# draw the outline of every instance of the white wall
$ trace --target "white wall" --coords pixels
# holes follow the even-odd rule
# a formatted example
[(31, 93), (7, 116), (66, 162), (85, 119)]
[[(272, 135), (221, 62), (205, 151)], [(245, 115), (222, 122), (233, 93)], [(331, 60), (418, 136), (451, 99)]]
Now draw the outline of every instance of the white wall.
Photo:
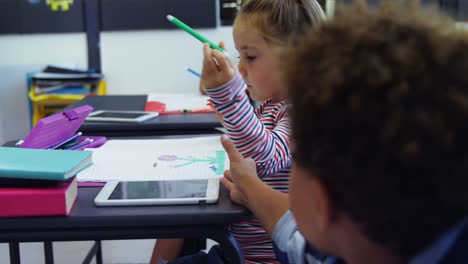
[(28, 101), (26, 95), (27, 91), (26, 84), (26, 73), (40, 70), (42, 66), (36, 65), (0, 65), (0, 145), (6, 141), (25, 137), (30, 129)]
[[(181, 30), (174, 30), (170, 31), (145, 31), (141, 32), (107, 33), (102, 34), (102, 48), (103, 68), (108, 80), (110, 93), (133, 93), (137, 91), (146, 93), (157, 92), (197, 92), (198, 79), (186, 71), (187, 66), (200, 71), (202, 60), (202, 46), (200, 42)], [(200, 30), (200, 32), (214, 41), (225, 40), (229, 51), (233, 51), (232, 27), (222, 27), (216, 30)]]
[[(181, 30), (153, 30), (151, 31), (107, 32), (101, 33), (101, 53), (102, 67), (107, 79), (109, 93), (118, 94), (162, 92), (183, 92), (196, 91), (198, 80), (184, 69), (188, 66), (197, 70), (201, 70), (202, 52), (202, 46), (200, 42)], [(72, 64), (83, 68), (87, 67), (86, 39), (84, 34), (48, 34), (26, 35), (12, 35), (0, 37), (0, 65), (18, 65)], [(216, 29), (204, 29), (198, 31), (215, 42), (225, 40), (229, 52), (234, 53), (231, 27), (220, 27)]]

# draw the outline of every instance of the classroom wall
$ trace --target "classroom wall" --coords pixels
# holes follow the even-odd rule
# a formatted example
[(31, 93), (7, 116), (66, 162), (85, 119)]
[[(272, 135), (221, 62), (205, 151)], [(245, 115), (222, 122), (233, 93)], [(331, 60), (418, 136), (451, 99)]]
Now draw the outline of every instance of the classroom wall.
[(28, 103), (26, 97), (26, 84), (25, 73), (28, 72), (40, 70), (42, 66), (36, 65), (0, 65), (0, 145), (6, 141), (25, 137), (29, 129), (29, 112)]
[[(151, 30), (147, 31), (110, 32), (101, 33), (101, 52), (102, 68), (107, 80), (108, 94), (140, 94), (160, 92), (187, 93), (197, 93), (199, 79), (186, 71), (187, 65), (200, 72), (202, 59), (202, 44), (197, 40), (181, 30)], [(29, 130), (28, 109), (26, 102), (26, 72), (39, 70), (48, 64), (61, 64), (83, 68), (87, 67), (86, 39), (85, 34), (54, 34), (12, 35), (0, 36), (0, 143), (26, 135)], [(224, 40), (228, 51), (235, 60), (237, 59), (231, 35), (232, 27), (220, 27), (216, 29), (204, 29), (199, 31), (208, 38), (214, 41)], [(8, 112), (15, 112), (18, 117), (12, 117)]]
[[(101, 33), (101, 52), (102, 68), (108, 82), (108, 92), (116, 94), (162, 92), (190, 92), (198, 80), (186, 72), (185, 68), (189, 66), (197, 70), (201, 70), (202, 50), (201, 43), (186, 33), (180, 30), (153, 30), (149, 31), (107, 32)], [(16, 35), (0, 36), (0, 65), (63, 64), (69, 64), (83, 67), (87, 67), (86, 39), (84, 34), (39, 34), (35, 35)], [(199, 31), (210, 39), (217, 42), (221, 39), (225, 41), (229, 52), (234, 53), (232, 37), (232, 27), (220, 27), (216, 29), (204, 29)]]
[[(170, 31), (150, 31), (142, 32), (102, 33), (102, 46), (103, 70), (107, 77), (109, 84), (109, 91), (113, 93), (133, 93), (137, 91), (145, 93), (158, 92), (173, 92), (177, 93), (188, 92), (197, 92), (198, 78), (188, 73), (185, 68), (190, 67), (200, 72), (202, 63), (202, 44), (191, 36), (180, 30)], [(203, 35), (216, 42), (224, 40), (230, 53), (235, 53), (232, 37), (232, 27), (221, 27), (217, 29), (199, 30)]]

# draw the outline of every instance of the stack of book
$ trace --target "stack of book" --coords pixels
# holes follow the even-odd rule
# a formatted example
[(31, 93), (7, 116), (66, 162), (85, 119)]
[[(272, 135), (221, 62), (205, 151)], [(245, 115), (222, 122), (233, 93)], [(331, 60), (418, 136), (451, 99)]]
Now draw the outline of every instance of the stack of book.
[(31, 105), (32, 120), (31, 121), (33, 127), (40, 119), (62, 110), (67, 106), (82, 99), (86, 96), (93, 95), (102, 95), (106, 94), (106, 88), (103, 74), (87, 71), (83, 71), (49, 66), (41, 72), (27, 75), (27, 81), (29, 89), (28, 95), (28, 99)]
[(90, 166), (92, 163), (92, 152), (86, 151), (56, 150), (4, 147), (0, 147), (0, 217), (41, 216), (64, 215), (69, 215), (77, 197), (78, 192), (76, 174)]
[(84, 71), (67, 69), (49, 66), (42, 72), (36, 73), (32, 75), (32, 82), (35, 94), (93, 94), (95, 88), (103, 78), (103, 74)]

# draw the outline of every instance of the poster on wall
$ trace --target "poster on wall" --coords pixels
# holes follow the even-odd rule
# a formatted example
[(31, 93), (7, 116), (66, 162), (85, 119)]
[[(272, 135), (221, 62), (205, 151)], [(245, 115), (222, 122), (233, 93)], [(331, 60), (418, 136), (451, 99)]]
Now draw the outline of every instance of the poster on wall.
[(84, 32), (83, 5), (82, 0), (21, 0), (21, 33), (25, 34), (34, 33), (53, 33), (76, 32)]

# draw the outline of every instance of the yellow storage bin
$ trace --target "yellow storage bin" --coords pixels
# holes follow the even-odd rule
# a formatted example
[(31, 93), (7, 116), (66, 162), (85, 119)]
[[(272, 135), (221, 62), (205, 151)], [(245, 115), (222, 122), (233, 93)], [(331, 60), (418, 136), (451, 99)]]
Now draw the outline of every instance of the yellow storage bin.
[(100, 80), (98, 84), (94, 91), (90, 89), (90, 93), (86, 94), (52, 94), (36, 93), (35, 90), (34, 84), (31, 85), (29, 90), (28, 97), (31, 103), (32, 117), (32, 127), (42, 118), (62, 110), (62, 109), (71, 104), (82, 99), (86, 96), (91, 95), (106, 95), (106, 84), (104, 80)]

